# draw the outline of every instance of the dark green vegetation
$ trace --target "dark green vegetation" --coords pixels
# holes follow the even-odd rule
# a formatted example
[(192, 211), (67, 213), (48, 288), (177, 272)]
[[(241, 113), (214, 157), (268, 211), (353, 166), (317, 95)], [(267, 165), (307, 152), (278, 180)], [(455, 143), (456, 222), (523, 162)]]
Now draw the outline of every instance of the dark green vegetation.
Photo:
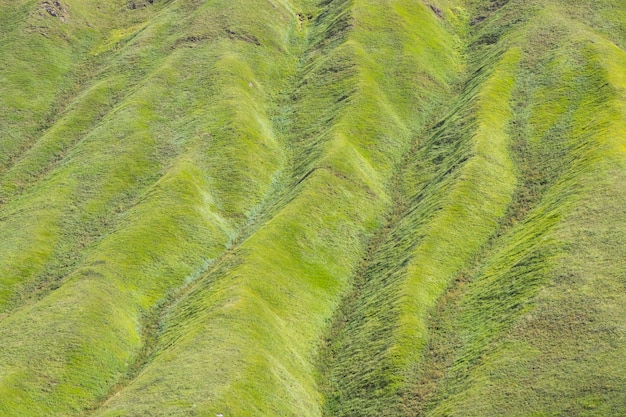
[(477, 416), (626, 416), (626, 30), (626, 0), (171, 0), (137, 1), (63, 0), (0, 0), (0, 416), (15, 416)]

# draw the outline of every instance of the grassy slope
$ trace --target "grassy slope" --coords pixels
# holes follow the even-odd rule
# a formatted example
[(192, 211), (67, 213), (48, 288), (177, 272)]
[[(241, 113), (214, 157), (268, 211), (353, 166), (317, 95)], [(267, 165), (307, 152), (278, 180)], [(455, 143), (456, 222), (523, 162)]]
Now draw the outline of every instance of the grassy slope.
[(398, 175), (400, 197), (394, 213), (400, 220), (391, 219), (389, 232), (380, 238), (379, 248), (375, 248), (363, 271), (363, 281), (337, 319), (339, 328), (331, 336), (333, 342), (327, 353), (325, 376), (330, 379), (328, 396), (332, 399), (327, 406), (327, 415), (397, 415), (403, 412), (402, 392), (407, 382), (406, 375), (418, 360), (426, 339), (427, 315), (449, 281), (468, 259), (487, 239), (504, 213), (511, 198), (515, 182), (508, 150), (508, 139), (504, 129), (510, 113), (507, 103), (513, 85), (514, 71), (519, 53), (514, 50), (500, 58), (494, 56), (493, 70), (485, 70), (461, 94), (463, 98), (452, 113), (439, 123), (433, 138), (415, 149)]
[[(626, 402), (619, 386), (624, 386), (618, 318), (622, 313), (617, 253), (623, 245), (623, 192), (619, 167), (623, 162), (623, 115), (620, 102), (623, 86), (615, 67), (623, 65), (623, 51), (590, 29), (579, 16), (589, 9), (583, 3), (578, 10), (567, 10), (579, 20), (569, 20), (564, 7), (535, 8), (532, 3), (526, 11), (529, 21), (509, 33), (509, 39), (524, 50), (513, 101), (517, 114), (510, 130), (514, 140), (515, 159), (522, 179), (503, 227), (439, 305), (427, 358), (414, 392), (424, 397), (418, 415), (622, 415), (626, 410)], [(501, 11), (500, 25), (521, 13), (514, 3)]]
[(0, 1), (1, 36), (0, 164), (0, 414), (13, 415), (507, 415), (619, 415), (625, 410), (623, 356), (623, 282), (620, 265), (624, 220), (625, 46), (623, 2), (469, 1), (304, 1), (156, 1), (130, 11), (125, 1), (66, 0), (54, 18), (35, 1)]
[[(348, 23), (358, 27), (363, 24), (357, 12), (379, 14), (376, 3), (355, 4), (340, 2), (330, 6), (309, 23), (309, 38), (298, 80), (293, 113), (286, 115), (295, 120), (285, 136), (291, 146), (296, 176), (305, 164), (304, 178), (297, 179), (297, 194), (284, 203), (279, 200), (270, 221), (234, 250), (228, 261), (234, 264), (212, 270), (198, 287), (166, 312), (161, 342), (157, 347), (154, 358), (137, 379), (104, 406), (101, 415), (135, 414), (160, 412), (169, 415), (189, 413), (247, 415), (320, 415), (321, 399), (316, 387), (313, 358), (317, 341), (360, 255), (363, 235), (370, 232), (388, 198), (380, 188), (388, 171), (385, 167), (396, 162), (402, 149), (407, 147), (412, 123), (419, 126), (419, 122), (408, 120), (408, 105), (423, 105), (427, 91), (420, 91), (414, 97), (400, 96), (405, 79), (391, 84), (376, 59), (357, 36), (346, 33)], [(397, 59), (403, 78), (412, 72), (420, 74), (434, 69), (420, 66), (408, 56)], [(405, 3), (397, 5), (395, 17), (406, 20), (406, 12), (430, 17), (431, 11)], [(401, 47), (417, 35), (405, 28), (389, 34), (389, 41)], [(363, 28), (357, 33), (361, 36), (372, 36), (378, 32)], [(189, 371), (199, 365), (210, 374), (194, 374)], [(385, 115), (384, 124), (375, 123), (372, 114)], [(309, 156), (311, 144), (322, 150)], [(177, 387), (166, 394), (163, 387)], [(183, 381), (180, 375), (196, 375)], [(387, 147), (379, 150), (370, 143)], [(380, 93), (387, 82), (386, 94)]]
[[(139, 11), (153, 23), (136, 25), (110, 31), (115, 41), (103, 37), (86, 52), (105, 55), (94, 79), (120, 91), (106, 114), (63, 152), (61, 161), (32, 188), (10, 193), (4, 206), (3, 236), (25, 241), (26, 248), (3, 238), (3, 286), (7, 316), (2, 319), (2, 400), (0, 407), (5, 415), (77, 414), (108, 393), (111, 385), (126, 373), (141, 349), (142, 319), (168, 291), (196, 278), (221, 253), (245, 221), (245, 214), (259, 204), (281, 166), (281, 152), (268, 125), (264, 98), (277, 90), (248, 87), (250, 83), (261, 85), (248, 68), (256, 62), (238, 59), (235, 46), (227, 31), (201, 33), (187, 17), (193, 16), (195, 5), (179, 3), (157, 14)], [(25, 164), (50, 164), (45, 142), (68, 140), (66, 135), (54, 135), (71, 117), (81, 120), (92, 112), (89, 91), (77, 94), (75, 104), (5, 176), (9, 184)], [(178, 70), (196, 54), (194, 37), (212, 37), (220, 48), (204, 48), (204, 60), (196, 60), (187, 73)], [(274, 65), (260, 75), (270, 79), (289, 65), (279, 54), (271, 59)], [(270, 34), (261, 40), (269, 44), (282, 40), (282, 33)], [(122, 15), (129, 12), (121, 1), (116, 11)], [(207, 67), (224, 76), (206, 77)], [(233, 164), (228, 155), (237, 155), (238, 163)], [(242, 101), (250, 110), (240, 111)], [(232, 62), (241, 64), (232, 70)]]

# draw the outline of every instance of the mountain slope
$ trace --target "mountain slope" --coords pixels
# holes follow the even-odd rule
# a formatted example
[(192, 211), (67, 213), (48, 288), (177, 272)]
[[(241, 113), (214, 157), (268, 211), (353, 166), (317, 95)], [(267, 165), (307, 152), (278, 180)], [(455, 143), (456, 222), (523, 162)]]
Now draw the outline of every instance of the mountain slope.
[(0, 1), (0, 83), (0, 414), (10, 416), (268, 415), (347, 416), (626, 415), (624, 352), (624, 290), (626, 122), (626, 1), (378, 0), (96, 1)]

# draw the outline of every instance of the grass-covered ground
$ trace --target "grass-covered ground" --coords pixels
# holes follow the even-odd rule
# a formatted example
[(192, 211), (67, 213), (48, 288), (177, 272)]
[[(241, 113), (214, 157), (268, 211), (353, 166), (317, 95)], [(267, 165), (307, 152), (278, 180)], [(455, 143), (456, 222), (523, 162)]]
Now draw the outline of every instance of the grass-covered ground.
[(0, 0), (0, 357), (0, 416), (47, 416), (613, 416), (626, 415), (626, 292), (624, 275), (626, 236), (626, 3), (621, 0), (431, 0), (243, 0), (65, 1)]

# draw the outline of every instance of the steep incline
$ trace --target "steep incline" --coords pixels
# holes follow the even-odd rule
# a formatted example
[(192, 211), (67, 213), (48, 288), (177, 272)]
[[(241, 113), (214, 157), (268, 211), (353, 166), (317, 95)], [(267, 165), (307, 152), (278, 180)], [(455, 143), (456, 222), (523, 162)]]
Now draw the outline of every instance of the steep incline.
[[(283, 47), (284, 33), (257, 29), (254, 39), (248, 39), (242, 22), (231, 18), (219, 29), (194, 19), (203, 5), (179, 2), (132, 10), (122, 1), (105, 14), (112, 21), (118, 17), (125, 26), (114, 28), (80, 51), (91, 61), (83, 64), (92, 70), (93, 85), (75, 85), (76, 92), (58, 93), (58, 101), (73, 101), (61, 117), (3, 173), (2, 274), (2, 290), (5, 315), (0, 323), (1, 351), (0, 409), (4, 415), (77, 415), (109, 392), (114, 383), (127, 374), (146, 342), (142, 323), (169, 292), (198, 277), (221, 254), (271, 188), (274, 179), (285, 165), (285, 151), (275, 138), (268, 115), (270, 96), (277, 96), (282, 86), (275, 76), (296, 67)], [(86, 3), (65, 4), (68, 22), (50, 22), (49, 44), (56, 46), (66, 30), (89, 31), (89, 22), (80, 22), (76, 14)], [(251, 69), (259, 64), (245, 52), (261, 41), (268, 45), (264, 62), (272, 65), (256, 75)], [(293, 16), (283, 8), (269, 17), (290, 22)], [(39, 19), (41, 5), (28, 2), (32, 15)], [(42, 177), (21, 182), (20, 176), (37, 174), (40, 166)], [(196, 45), (201, 37), (213, 40), (211, 47)], [(218, 22), (225, 18), (216, 13), (210, 17)], [(54, 19), (44, 11), (41, 19)], [(46, 50), (42, 57), (57, 55)], [(95, 105), (100, 115), (93, 117)]]
[[(188, 413), (238, 415), (320, 415), (322, 401), (314, 377), (314, 357), (316, 344), (352, 274), (362, 250), (364, 237), (376, 226), (389, 199), (383, 188), (389, 178), (390, 167), (398, 163), (404, 149), (408, 149), (412, 131), (423, 123), (410, 117), (410, 109), (420, 105), (424, 112), (435, 108), (437, 95), (447, 94), (446, 76), (441, 67), (454, 68), (454, 51), (449, 48), (448, 64), (428, 68), (412, 54), (396, 56), (374, 46), (383, 28), (388, 27), (387, 42), (409, 50), (420, 40), (408, 20), (398, 29), (396, 24), (414, 13), (431, 22), (435, 30), (445, 33), (433, 12), (424, 6), (398, 2), (392, 10), (375, 2), (356, 4), (347, 1), (328, 4), (325, 9), (311, 11), (318, 17), (307, 22), (301, 66), (294, 79), (292, 108), (279, 116), (287, 119), (284, 134), (293, 158), (294, 190), (268, 207), (270, 220), (237, 247), (226, 262), (202, 278), (200, 284), (173, 305), (163, 317), (162, 330), (153, 359), (130, 385), (105, 403), (97, 415), (160, 413), (174, 415)], [(418, 76), (429, 76), (431, 85), (410, 95), (406, 83)], [(385, 18), (375, 30), (363, 25), (375, 19)], [(396, 66), (382, 67), (383, 60)], [(402, 77), (387, 73), (392, 68)]]
[[(623, 355), (624, 278), (620, 265), (625, 242), (626, 198), (623, 185), (624, 143), (624, 51), (616, 45), (624, 41), (623, 33), (612, 32), (615, 43), (597, 33), (615, 24), (611, 3), (581, 4), (578, 9), (552, 6), (527, 10), (528, 22), (514, 28), (508, 38), (525, 49), (512, 102), (518, 113), (510, 128), (521, 181), (507, 223), (440, 306), (430, 350), (429, 366), (423, 366), (418, 392), (428, 393), (422, 415), (508, 416), (527, 415), (623, 415), (626, 409)], [(602, 26), (587, 17), (588, 6), (594, 6), (596, 16), (607, 16)], [(502, 13), (502, 22), (520, 14), (506, 9)]]
[(624, 248), (626, 244), (626, 1), (584, 0), (243, 0), (65, 1), (0, 0), (0, 347), (0, 416), (431, 416), (626, 415)]

